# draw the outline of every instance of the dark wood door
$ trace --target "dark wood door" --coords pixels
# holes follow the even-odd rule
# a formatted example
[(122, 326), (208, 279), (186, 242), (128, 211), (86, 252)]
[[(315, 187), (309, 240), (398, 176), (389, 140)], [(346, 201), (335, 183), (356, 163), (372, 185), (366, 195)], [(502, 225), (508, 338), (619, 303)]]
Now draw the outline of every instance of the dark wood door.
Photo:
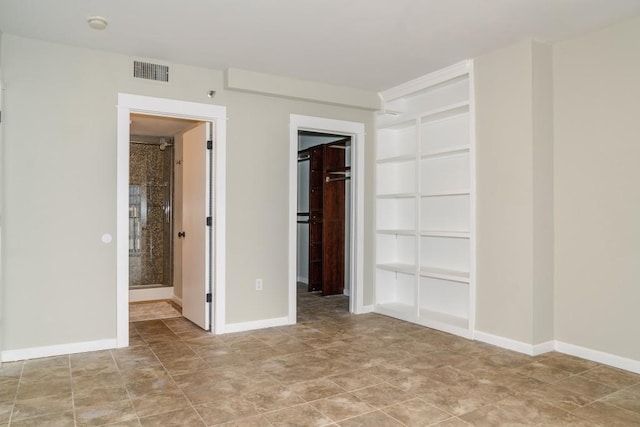
[(322, 290), (323, 276), (323, 195), (324, 185), (323, 181), (324, 169), (324, 160), (323, 146), (315, 147), (310, 150), (310, 179), (309, 186), (310, 190), (309, 205), (309, 277), (308, 292)]
[(344, 290), (345, 262), (345, 147), (346, 140), (341, 143), (335, 143), (324, 146), (323, 213), (322, 237), (323, 259), (322, 265), (323, 273), (322, 295), (328, 295), (343, 294)]

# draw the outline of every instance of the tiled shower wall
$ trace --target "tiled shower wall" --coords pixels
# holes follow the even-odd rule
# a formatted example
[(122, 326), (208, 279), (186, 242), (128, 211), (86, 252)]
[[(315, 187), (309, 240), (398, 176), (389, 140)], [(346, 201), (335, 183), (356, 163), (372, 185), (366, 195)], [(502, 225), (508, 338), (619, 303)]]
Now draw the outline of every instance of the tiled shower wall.
[[(173, 157), (173, 147), (168, 147), (163, 151), (159, 149), (159, 145), (132, 144), (130, 146), (130, 186), (140, 186), (143, 210), (146, 200), (146, 207), (145, 212), (140, 213), (141, 223), (141, 232), (139, 238), (139, 245), (132, 245), (130, 238), (130, 253), (129, 282), (131, 287), (148, 286), (172, 286), (172, 247), (171, 243), (172, 227), (172, 194), (171, 190)], [(155, 141), (151, 138), (135, 137), (136, 140)], [(172, 140), (166, 137), (167, 142)]]

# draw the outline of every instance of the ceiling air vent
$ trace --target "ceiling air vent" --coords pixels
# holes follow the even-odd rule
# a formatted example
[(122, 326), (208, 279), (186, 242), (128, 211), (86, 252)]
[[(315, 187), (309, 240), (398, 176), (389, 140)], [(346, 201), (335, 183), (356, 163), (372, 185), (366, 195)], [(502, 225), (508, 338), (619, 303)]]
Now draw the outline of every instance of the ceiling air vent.
[(169, 82), (169, 67), (166, 65), (157, 64), (133, 60), (133, 75), (135, 78), (139, 78), (163, 82)]

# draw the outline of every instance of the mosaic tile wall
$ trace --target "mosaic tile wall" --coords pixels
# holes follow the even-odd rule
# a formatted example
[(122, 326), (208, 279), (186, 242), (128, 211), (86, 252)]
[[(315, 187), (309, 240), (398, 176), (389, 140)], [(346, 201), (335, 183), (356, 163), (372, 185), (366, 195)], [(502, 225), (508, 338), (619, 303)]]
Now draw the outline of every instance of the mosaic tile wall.
[[(172, 261), (171, 257), (172, 249), (171, 245), (172, 197), (171, 190), (173, 155), (173, 147), (168, 147), (163, 151), (156, 145), (130, 144), (130, 186), (140, 186), (143, 210), (140, 214), (141, 229), (139, 250), (132, 251), (130, 246), (130, 259), (129, 278), (131, 287), (148, 286), (172, 286)], [(145, 137), (145, 141), (153, 140)], [(136, 140), (142, 139), (136, 136)]]

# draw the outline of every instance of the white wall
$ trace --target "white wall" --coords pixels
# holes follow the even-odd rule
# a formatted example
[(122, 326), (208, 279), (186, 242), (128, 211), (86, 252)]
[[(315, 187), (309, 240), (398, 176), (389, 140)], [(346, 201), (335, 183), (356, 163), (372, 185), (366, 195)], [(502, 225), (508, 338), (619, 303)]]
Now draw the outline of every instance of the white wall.
[(640, 168), (639, 164), (640, 154), (640, 17), (576, 39), (556, 44), (553, 49), (555, 98), (555, 262), (556, 334), (558, 340), (640, 361)]
[[(283, 317), (287, 315), (287, 235), (289, 115), (293, 113), (360, 122), (365, 123), (368, 134), (373, 134), (373, 113), (366, 110), (224, 90), (222, 71), (172, 64), (171, 84), (162, 84), (131, 79), (128, 56), (31, 40), (5, 34), (2, 39), (2, 63), (7, 89), (3, 117), (5, 153), (3, 160), (6, 180), (3, 184), (5, 213), (2, 220), (4, 250), (2, 254), (5, 321), (3, 350), (9, 350), (116, 338), (116, 244), (102, 244), (100, 237), (105, 231), (115, 236), (116, 218), (116, 106), (118, 92), (226, 105), (229, 119), (227, 131), (227, 322), (231, 323)], [(364, 283), (371, 283), (371, 250), (365, 250), (365, 263), (369, 271)], [(260, 293), (255, 291), (254, 280), (263, 277), (265, 290)], [(213, 101), (206, 96), (209, 89), (218, 92)], [(365, 201), (368, 211), (374, 200), (368, 195)], [(373, 223), (368, 217), (365, 228), (369, 234)], [(366, 177), (366, 188), (372, 183), (370, 172)]]

